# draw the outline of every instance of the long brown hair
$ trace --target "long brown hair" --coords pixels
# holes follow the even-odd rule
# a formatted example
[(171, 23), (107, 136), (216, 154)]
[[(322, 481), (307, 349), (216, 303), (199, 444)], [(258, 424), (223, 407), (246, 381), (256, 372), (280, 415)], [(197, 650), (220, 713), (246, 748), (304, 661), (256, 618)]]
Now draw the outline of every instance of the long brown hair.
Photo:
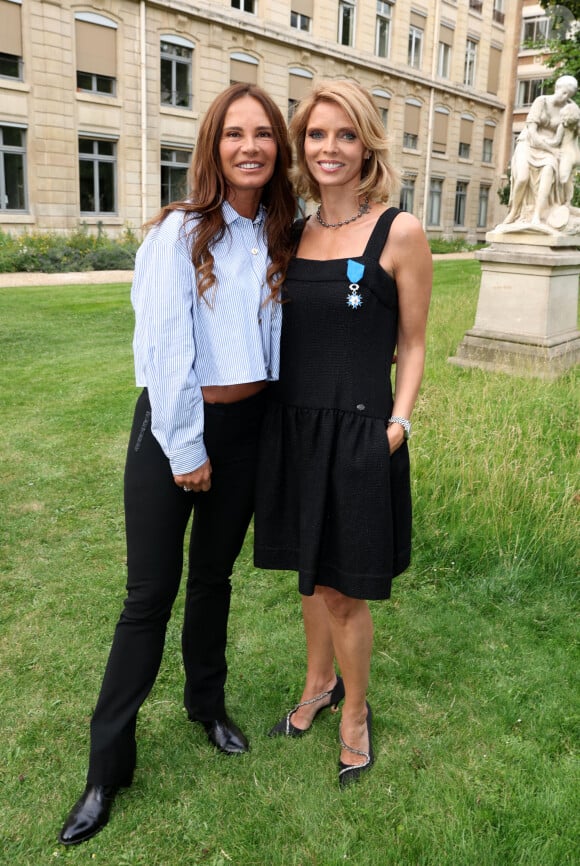
[(320, 201), (320, 187), (308, 169), (304, 153), (304, 145), (309, 118), (314, 107), (320, 102), (334, 103), (346, 113), (363, 145), (370, 152), (370, 156), (363, 164), (359, 193), (375, 201), (387, 201), (398, 180), (398, 174), (390, 163), (388, 142), (380, 116), (369, 92), (356, 82), (349, 79), (320, 80), (301, 101), (292, 118), (290, 125), (290, 137), (296, 152), (296, 162), (294, 173), (297, 194), (305, 198)]
[(272, 298), (277, 297), (292, 252), (291, 239), (291, 225), (296, 212), (296, 201), (289, 178), (291, 155), (286, 124), (280, 110), (268, 94), (254, 84), (238, 83), (229, 87), (215, 99), (204, 116), (188, 175), (189, 190), (186, 199), (168, 204), (146, 225), (151, 226), (162, 222), (169, 213), (175, 210), (186, 211), (185, 221), (191, 224), (190, 235), (192, 239), (192, 262), (195, 269), (200, 297), (216, 283), (211, 245), (223, 237), (226, 229), (221, 206), (227, 198), (228, 190), (221, 165), (219, 146), (226, 114), (232, 103), (245, 96), (250, 96), (259, 102), (269, 118), (277, 148), (277, 153), (273, 175), (263, 189), (261, 201), (266, 210), (265, 229), (271, 262), (266, 275)]

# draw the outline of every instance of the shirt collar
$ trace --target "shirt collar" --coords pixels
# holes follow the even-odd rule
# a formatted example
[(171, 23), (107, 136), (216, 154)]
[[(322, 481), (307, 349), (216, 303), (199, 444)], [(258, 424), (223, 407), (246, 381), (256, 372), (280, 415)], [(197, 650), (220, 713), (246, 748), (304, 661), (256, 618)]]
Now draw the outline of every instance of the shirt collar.
[[(222, 210), (224, 221), (228, 226), (237, 219), (246, 219), (240, 215), (229, 202), (224, 201), (222, 205)], [(260, 203), (255, 219), (252, 221), (253, 225), (259, 225), (264, 222), (266, 213), (264, 206)]]

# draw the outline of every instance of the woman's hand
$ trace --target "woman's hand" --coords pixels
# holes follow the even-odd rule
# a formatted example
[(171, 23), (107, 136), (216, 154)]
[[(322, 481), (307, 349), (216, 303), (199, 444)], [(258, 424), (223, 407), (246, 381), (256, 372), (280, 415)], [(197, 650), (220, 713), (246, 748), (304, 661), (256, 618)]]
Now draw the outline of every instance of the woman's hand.
[(391, 423), (386, 429), (386, 434), (389, 445), (390, 456), (404, 443), (404, 430), (401, 424), (395, 423)]
[(187, 474), (174, 476), (175, 483), (186, 491), (195, 492), (206, 492), (210, 490), (211, 486), (211, 478), (212, 470), (210, 461), (208, 457), (205, 463), (192, 472)]

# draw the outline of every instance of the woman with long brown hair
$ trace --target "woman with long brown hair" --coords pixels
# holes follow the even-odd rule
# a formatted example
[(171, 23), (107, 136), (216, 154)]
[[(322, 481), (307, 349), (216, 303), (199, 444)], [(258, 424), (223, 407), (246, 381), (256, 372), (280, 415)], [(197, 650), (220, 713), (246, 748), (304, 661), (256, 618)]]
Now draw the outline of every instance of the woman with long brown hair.
[(288, 177), (291, 158), (284, 118), (270, 97), (256, 86), (240, 84), (232, 86), (215, 99), (202, 122), (192, 164), (188, 199), (166, 206), (152, 223), (137, 256), (131, 296), (136, 319), (133, 347), (137, 385), (143, 388), (137, 402), (125, 467), (125, 509), (127, 548), (127, 596), (116, 630), (98, 702), (91, 723), (91, 746), (86, 788), (67, 818), (58, 838), (66, 846), (86, 841), (106, 825), (117, 790), (131, 784), (136, 762), (135, 730), (138, 711), (153, 686), (162, 658), (166, 628), (182, 576), (184, 535), (193, 511), (182, 644), (185, 678), (184, 704), (190, 719), (204, 725), (210, 743), (226, 754), (241, 754), (249, 749), (247, 738), (227, 715), (225, 703), (227, 625), (231, 592), (230, 577), (252, 515), (258, 436), (264, 407), (266, 383), (278, 377), (281, 311), (277, 296), (290, 256), (290, 230), (296, 204)]

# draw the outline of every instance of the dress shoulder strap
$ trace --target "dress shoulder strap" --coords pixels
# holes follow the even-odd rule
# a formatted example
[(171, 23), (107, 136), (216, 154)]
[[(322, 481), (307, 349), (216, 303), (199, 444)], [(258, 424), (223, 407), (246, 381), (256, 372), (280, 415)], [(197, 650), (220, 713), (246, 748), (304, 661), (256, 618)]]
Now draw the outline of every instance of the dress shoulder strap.
[(392, 224), (396, 216), (400, 213), (400, 208), (392, 207), (386, 210), (378, 219), (376, 224), (367, 243), (363, 256), (377, 260), (379, 259), (386, 241)]
[(299, 245), (304, 228), (307, 220), (303, 218), (299, 218), (294, 221), (291, 228), (291, 241), (293, 250), (296, 251)]

